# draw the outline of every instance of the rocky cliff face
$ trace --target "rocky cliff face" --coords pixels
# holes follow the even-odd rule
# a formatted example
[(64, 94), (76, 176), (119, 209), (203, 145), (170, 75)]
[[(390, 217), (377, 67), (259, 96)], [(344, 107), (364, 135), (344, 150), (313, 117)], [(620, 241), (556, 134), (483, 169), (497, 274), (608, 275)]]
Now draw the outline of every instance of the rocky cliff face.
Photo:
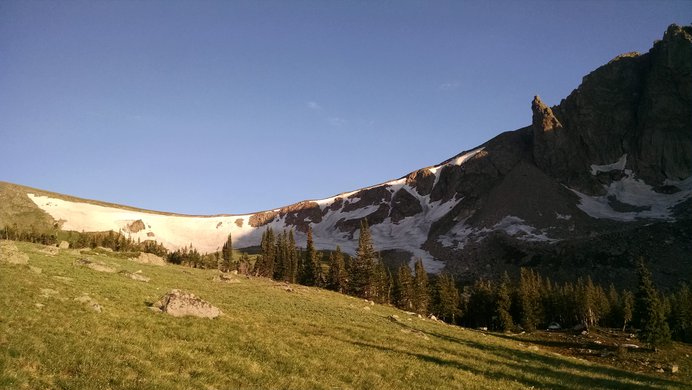
[[(501, 134), (484, 144), (431, 167), (420, 169), (399, 179), (321, 200), (307, 201), (279, 209), (241, 216), (192, 217), (151, 215), (135, 213), (117, 221), (102, 209), (91, 211), (62, 201), (38, 196), (29, 197), (67, 229), (90, 231), (126, 228), (134, 221), (147, 228), (128, 232), (145, 241), (150, 233), (171, 248), (192, 243), (205, 252), (220, 247), (230, 232), (237, 247), (257, 245), (264, 229), (295, 229), (298, 243), (304, 242), (308, 225), (313, 229), (316, 247), (331, 250), (338, 244), (347, 252), (355, 252), (360, 220), (367, 217), (377, 249), (396, 254), (397, 261), (421, 257), (430, 271), (449, 270), (463, 280), (495, 276), (506, 270), (517, 272), (519, 266), (535, 266), (559, 279), (586, 273), (610, 282), (616, 275), (626, 281), (632, 274), (631, 264), (641, 255), (653, 262), (656, 274), (665, 284), (692, 278), (692, 139), (692, 27), (671, 26), (647, 54), (630, 53), (620, 56), (584, 77), (582, 84), (558, 105), (550, 108), (537, 97), (533, 98), (531, 126)], [(100, 218), (82, 218), (98, 211)]]
[(628, 156), (626, 167), (647, 183), (661, 185), (667, 180), (679, 181), (692, 175), (692, 61), (692, 27), (669, 26), (661, 41), (657, 41), (647, 54), (629, 53), (618, 57), (584, 77), (582, 84), (557, 106), (549, 109), (537, 97), (533, 104), (534, 156), (536, 165), (558, 180), (590, 194), (602, 193), (598, 180), (587, 174), (591, 164), (604, 165), (617, 161), (624, 155)]

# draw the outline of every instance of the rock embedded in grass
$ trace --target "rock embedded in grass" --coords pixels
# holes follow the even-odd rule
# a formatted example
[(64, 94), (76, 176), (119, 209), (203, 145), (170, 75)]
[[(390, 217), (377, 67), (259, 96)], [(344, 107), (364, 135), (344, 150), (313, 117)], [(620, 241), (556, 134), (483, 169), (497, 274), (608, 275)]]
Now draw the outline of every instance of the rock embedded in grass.
[(98, 272), (115, 273), (116, 269), (107, 265), (103, 263), (97, 262), (92, 261), (88, 259), (83, 258), (75, 261), (75, 265), (84, 266)]
[(135, 273), (131, 273), (127, 271), (120, 271), (120, 274), (136, 281), (145, 282), (149, 282), (151, 279), (137, 272)]
[(222, 314), (221, 310), (191, 293), (177, 289), (173, 289), (151, 306), (163, 312), (176, 317), (192, 316), (196, 317), (213, 319)]
[(29, 257), (24, 253), (19, 251), (15, 244), (9, 241), (4, 241), (0, 241), (0, 260), (4, 261), (11, 264), (21, 265), (28, 264)]
[(87, 307), (94, 311), (98, 313), (102, 313), (102, 308), (100, 304), (95, 300), (86, 294), (82, 295), (82, 296), (74, 298), (75, 301), (85, 304)]
[(227, 273), (221, 272), (212, 279), (217, 282), (229, 283), (233, 284), (234, 283), (240, 283), (240, 280), (236, 277), (234, 277), (232, 273)]
[(54, 246), (45, 246), (38, 250), (39, 253), (50, 256), (54, 256), (58, 254), (59, 252), (59, 248)]
[(129, 260), (143, 264), (147, 264), (163, 266), (167, 264), (162, 257), (149, 253), (141, 252), (138, 257), (129, 258)]

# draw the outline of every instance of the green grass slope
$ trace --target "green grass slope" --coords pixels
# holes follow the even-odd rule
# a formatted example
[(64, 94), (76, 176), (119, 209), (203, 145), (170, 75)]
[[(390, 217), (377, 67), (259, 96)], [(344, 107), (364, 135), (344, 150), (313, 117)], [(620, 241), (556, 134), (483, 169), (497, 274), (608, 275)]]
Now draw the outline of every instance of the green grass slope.
[(42, 210), (32, 202), (26, 194), (31, 190), (31, 188), (0, 181), (0, 227), (16, 225), (21, 230), (27, 231), (32, 230), (41, 233), (49, 233), (55, 230), (55, 222), (51, 216)]
[(55, 229), (56, 222), (53, 218), (34, 203), (27, 195), (29, 193), (80, 203), (84, 203), (130, 211), (142, 212), (163, 215), (212, 217), (218, 215), (208, 215), (210, 216), (180, 214), (149, 210), (123, 205), (95, 200), (81, 198), (43, 190), (21, 185), (0, 181), (0, 228), (6, 225), (11, 227), (15, 224), (22, 230), (28, 230), (33, 229), (38, 232), (45, 233), (53, 232)]
[[(518, 341), (422, 319), (388, 307), (318, 289), (279, 284), (270, 280), (238, 277), (236, 284), (212, 281), (217, 272), (172, 266), (158, 267), (93, 252), (84, 255), (75, 250), (63, 250), (52, 256), (40, 245), (6, 242), (0, 257), (8, 255), (9, 243), (28, 255), (28, 264), (11, 264), (0, 260), (0, 387), (16, 389), (60, 388), (71, 389), (226, 389), (233, 388), (306, 389), (362, 388), (371, 389), (419, 389), (464, 388), (521, 389), (525, 388), (580, 389), (607, 388), (640, 389), (689, 387), (680, 378), (638, 374), (530, 348)], [(147, 306), (173, 287), (189, 291), (219, 307), (225, 314), (217, 319), (176, 318), (149, 310)], [(146, 283), (132, 280), (117, 272), (104, 274), (75, 264), (75, 260), (86, 257), (122, 271), (138, 272), (152, 279)], [(87, 295), (102, 307), (101, 313), (93, 310), (90, 305), (74, 299)], [(399, 315), (399, 321), (389, 320), (390, 315)]]

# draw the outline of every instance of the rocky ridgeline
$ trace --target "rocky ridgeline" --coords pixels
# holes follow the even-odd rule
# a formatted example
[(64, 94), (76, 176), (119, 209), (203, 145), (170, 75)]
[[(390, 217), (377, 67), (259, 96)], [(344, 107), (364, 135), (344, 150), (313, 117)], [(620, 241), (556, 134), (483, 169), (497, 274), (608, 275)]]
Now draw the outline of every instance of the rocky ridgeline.
[(656, 42), (647, 54), (629, 53), (618, 57), (584, 77), (582, 84), (557, 106), (549, 109), (537, 96), (533, 103), (533, 153), (537, 166), (555, 178), (571, 187), (598, 194), (602, 188), (588, 172), (590, 164), (609, 164), (618, 160), (623, 154), (628, 154), (627, 168), (633, 170), (639, 178), (650, 184), (660, 185), (666, 180), (681, 180), (690, 176), (692, 171), (692, 28), (671, 25), (661, 40)]

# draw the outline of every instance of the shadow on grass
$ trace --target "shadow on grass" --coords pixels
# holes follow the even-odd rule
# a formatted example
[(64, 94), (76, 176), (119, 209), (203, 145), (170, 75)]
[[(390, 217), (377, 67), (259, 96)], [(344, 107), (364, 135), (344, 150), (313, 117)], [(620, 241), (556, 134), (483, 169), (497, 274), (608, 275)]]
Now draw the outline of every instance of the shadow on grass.
[[(605, 351), (616, 352), (618, 348), (602, 344), (598, 344), (592, 341), (584, 341), (580, 342), (576, 341), (572, 342), (568, 341), (542, 340), (538, 339), (525, 339), (517, 338), (497, 333), (492, 333), (491, 336), (504, 339), (533, 344), (548, 347), (579, 350), (587, 349), (594, 350), (592, 355), (597, 356), (600, 352)], [(628, 349), (626, 353), (630, 354), (645, 355), (651, 353), (652, 350), (645, 348), (640, 348), (636, 349)]]
[[(689, 384), (590, 363), (573, 362), (566, 358), (555, 357), (518, 349), (473, 341), (418, 329), (405, 323), (396, 323), (401, 327), (433, 337), (474, 349), (484, 351), (498, 358), (497, 360), (474, 356), (474, 361), (498, 367), (490, 370), (479, 369), (472, 364), (466, 364), (454, 359), (409, 351), (399, 348), (370, 343), (360, 340), (343, 340), (360, 346), (409, 355), (426, 362), (470, 372), (480, 376), (501, 380), (515, 381), (528, 387), (569, 389), (578, 388), (619, 388), (624, 389), (687, 388)], [(443, 348), (442, 353), (468, 359), (468, 356), (460, 356), (457, 350)], [(534, 380), (531, 376), (547, 378), (545, 382)], [(498, 335), (488, 335), (488, 337), (495, 337)], [(576, 371), (581, 373), (571, 373)]]

